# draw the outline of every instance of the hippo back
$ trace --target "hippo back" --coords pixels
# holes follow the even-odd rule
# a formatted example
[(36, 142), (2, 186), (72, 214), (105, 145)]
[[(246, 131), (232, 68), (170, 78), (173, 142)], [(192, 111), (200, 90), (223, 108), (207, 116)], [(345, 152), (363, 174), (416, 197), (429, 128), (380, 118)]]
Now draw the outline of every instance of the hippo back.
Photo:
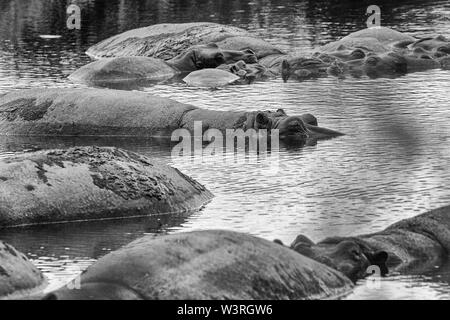
[(41, 288), (45, 284), (45, 280), (41, 272), (35, 267), (32, 264), (25, 255), (19, 252), (14, 248), (8, 244), (0, 241), (0, 299), (9, 298), (15, 298), (33, 293)]
[(57, 136), (169, 136), (173, 130), (178, 128), (183, 115), (188, 111), (196, 109), (196, 107), (180, 103), (171, 99), (149, 95), (144, 93), (119, 90), (93, 89), (80, 89), (67, 88), (63, 89), (32, 89), (15, 91), (0, 97), (0, 135), (17, 135), (40, 136), (48, 135)]
[(148, 57), (119, 57), (117, 58), (107, 58), (95, 61), (80, 68), (70, 75), (69, 78), (76, 81), (91, 83), (110, 83), (126, 81), (147, 80), (166, 80), (172, 78), (176, 73), (176, 71), (162, 60)]
[(177, 300), (206, 299), (258, 299), (262, 300), (285, 299), (307, 299), (336, 298), (348, 292), (352, 287), (352, 283), (340, 273), (301, 255), (281, 245), (248, 235), (229, 231), (219, 231), (211, 230), (177, 234), (156, 238), (149, 236), (139, 239), (123, 248), (104, 257), (91, 266), (81, 277), (81, 290), (68, 290), (64, 288), (51, 294), (50, 298), (73, 299), (103, 298), (98, 294), (106, 284), (116, 292), (115, 297), (122, 297), (134, 299), (173, 299)]
[(232, 50), (252, 49), (259, 57), (278, 51), (275, 47), (264, 41), (253, 37), (250, 33), (245, 30), (240, 28), (213, 23), (205, 22), (197, 22), (195, 23), (163, 24), (159, 24), (137, 29), (130, 30), (107, 39), (89, 48), (86, 53), (90, 56), (96, 58), (128, 56), (144, 56), (158, 58), (165, 60), (171, 59), (184, 52), (189, 48), (196, 45), (215, 43), (223, 45), (223, 49)]
[(204, 69), (202, 70), (194, 71), (184, 78), (183, 81), (190, 86), (195, 87), (206, 87), (213, 88), (225, 86), (233, 83), (239, 80), (240, 78), (232, 73), (219, 69)]
[(359, 31), (350, 34), (343, 38), (344, 39), (369, 38), (373, 38), (377, 39), (380, 43), (385, 44), (389, 44), (402, 41), (413, 41), (417, 40), (413, 37), (408, 35), (389, 28), (379, 26), (381, 27), (375, 27), (363, 29)]

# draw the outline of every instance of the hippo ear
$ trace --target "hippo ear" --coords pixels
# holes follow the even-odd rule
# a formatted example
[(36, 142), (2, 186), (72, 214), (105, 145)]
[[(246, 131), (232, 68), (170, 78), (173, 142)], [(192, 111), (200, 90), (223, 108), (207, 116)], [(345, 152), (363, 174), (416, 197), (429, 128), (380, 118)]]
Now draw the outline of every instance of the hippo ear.
[(303, 235), (299, 235), (290, 246), (291, 249), (303, 255), (310, 257), (312, 256), (312, 247), (314, 244), (310, 239)]
[(370, 258), (369, 260), (372, 265), (375, 265), (379, 267), (381, 272), (381, 275), (385, 276), (388, 272), (388, 268), (386, 263), (389, 257), (387, 252), (383, 251), (379, 251), (379, 252), (374, 253)]
[(284, 82), (287, 82), (288, 78), (289, 79), (291, 71), (290, 73), (291, 66), (290, 64), (287, 60), (283, 60), (281, 66), (281, 74)]
[(276, 113), (283, 116), (287, 116), (286, 112), (281, 108), (277, 110)]
[(258, 112), (256, 116), (255, 123), (255, 129), (268, 129), (269, 127), (270, 120), (265, 113), (261, 112)]
[(400, 48), (404, 49), (411, 44), (415, 42), (413, 39), (413, 41), (409, 40), (402, 40), (397, 42), (392, 45), (396, 48)]
[(273, 242), (280, 245), (284, 246), (284, 245), (282, 241), (278, 239), (274, 239)]
[(344, 45), (342, 44), (338, 46), (336, 50), (339, 51), (348, 50), (348, 48)]
[(291, 249), (292, 247), (293, 249), (297, 246), (301, 246), (310, 247), (314, 245), (314, 242), (307, 237), (303, 235), (298, 235), (291, 245)]

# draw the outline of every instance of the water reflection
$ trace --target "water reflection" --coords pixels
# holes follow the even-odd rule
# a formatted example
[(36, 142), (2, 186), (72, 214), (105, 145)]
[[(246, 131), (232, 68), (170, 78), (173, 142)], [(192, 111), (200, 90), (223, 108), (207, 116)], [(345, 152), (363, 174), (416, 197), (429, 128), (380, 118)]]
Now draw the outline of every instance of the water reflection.
[[(289, 244), (300, 232), (316, 240), (331, 235), (346, 235), (378, 231), (397, 221), (450, 203), (449, 145), (450, 135), (449, 109), (450, 75), (448, 71), (432, 70), (394, 79), (342, 79), (327, 78), (309, 81), (284, 83), (278, 78), (248, 86), (232, 86), (216, 90), (189, 88), (180, 83), (142, 84), (132, 88), (122, 87), (118, 89), (138, 90), (167, 97), (208, 109), (233, 111), (274, 110), (281, 107), (289, 114), (311, 113), (317, 115), (321, 126), (347, 133), (344, 137), (306, 146), (282, 145), (278, 154), (276, 171), (270, 158), (251, 158), (245, 163), (230, 161), (227, 154), (205, 158), (200, 161), (170, 156), (173, 143), (166, 139), (159, 139), (0, 137), (0, 157), (41, 148), (60, 148), (81, 145), (117, 146), (155, 157), (182, 170), (207, 186), (216, 196), (205, 209), (188, 217), (164, 217), (0, 230), (1, 238), (27, 253), (49, 277), (53, 285), (64, 282), (100, 256), (146, 233), (177, 232), (198, 229), (224, 228), (247, 232), (270, 239), (278, 238)], [(309, 52), (317, 46), (364, 27), (366, 17), (364, 13), (371, 1), (217, 0), (152, 0), (142, 1), (120, 0), (91, 0), (77, 1), (82, 7), (82, 31), (65, 30), (65, 8), (70, 1), (30, 0), (5, 0), (0, 3), (0, 94), (18, 88), (84, 86), (67, 81), (66, 76), (91, 60), (83, 53), (89, 46), (112, 35), (132, 28), (165, 22), (211, 21), (239, 26), (261, 34), (265, 39), (287, 51)], [(420, 36), (449, 32), (450, 1), (391, 1), (379, 0), (377, 4), (382, 8), (382, 24)], [(445, 265), (420, 276), (399, 276), (383, 280), (382, 290), (372, 291), (362, 282), (351, 298), (448, 298), (450, 291), (449, 266)], [(60, 39), (41, 39), (41, 34), (61, 34)]]

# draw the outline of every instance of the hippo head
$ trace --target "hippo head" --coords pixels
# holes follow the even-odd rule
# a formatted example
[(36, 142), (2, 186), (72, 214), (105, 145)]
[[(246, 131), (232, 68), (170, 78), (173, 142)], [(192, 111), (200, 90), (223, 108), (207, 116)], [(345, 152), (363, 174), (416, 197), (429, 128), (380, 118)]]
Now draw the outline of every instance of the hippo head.
[(284, 59), (281, 64), (281, 73), (283, 81), (286, 82), (289, 78), (294, 77), (299, 80), (314, 78), (326, 73), (326, 69), (328, 66), (328, 64), (321, 60), (317, 58), (309, 58), (297, 57), (295, 58)]
[(309, 135), (309, 131), (301, 117), (302, 116), (287, 116), (284, 110), (280, 109), (275, 112), (257, 112), (254, 118), (254, 123), (250, 125), (256, 130), (265, 129), (270, 130), (275, 129), (279, 129), (279, 138), (293, 138), (306, 139)]
[(256, 79), (264, 75), (266, 68), (261, 65), (256, 63), (254, 64), (248, 64), (241, 60), (233, 64), (223, 65), (218, 68), (225, 70), (234, 74), (248, 81), (248, 83), (252, 83)]
[(388, 273), (386, 262), (388, 258), (388, 254), (384, 251), (376, 251), (372, 250), (362, 242), (357, 239), (351, 238), (329, 238), (317, 244), (315, 244), (305, 236), (301, 235), (291, 244), (291, 249), (314, 260), (318, 261), (331, 267), (343, 273), (354, 282), (367, 276), (369, 266), (378, 266), (383, 276)]
[(192, 51), (191, 57), (197, 69), (211, 68), (215, 68), (226, 62), (226, 59), (224, 54), (219, 48), (216, 44), (209, 44), (207, 45), (202, 45), (194, 47)]
[(396, 53), (390, 52), (390, 53), (379, 55), (372, 54), (367, 56), (363, 63), (363, 67), (364, 71), (368, 76), (372, 78), (381, 77), (386, 77), (398, 75), (406, 74), (407, 70), (407, 60), (401, 55)]
[(240, 61), (251, 64), (259, 62), (256, 53), (250, 49), (246, 49), (241, 51), (235, 50), (222, 50), (225, 59), (225, 63), (229, 64), (230, 63), (234, 63)]
[(443, 57), (448, 56), (450, 55), (450, 44), (446, 44), (446, 45), (439, 46), (436, 50), (434, 54), (435, 57), (439, 58)]

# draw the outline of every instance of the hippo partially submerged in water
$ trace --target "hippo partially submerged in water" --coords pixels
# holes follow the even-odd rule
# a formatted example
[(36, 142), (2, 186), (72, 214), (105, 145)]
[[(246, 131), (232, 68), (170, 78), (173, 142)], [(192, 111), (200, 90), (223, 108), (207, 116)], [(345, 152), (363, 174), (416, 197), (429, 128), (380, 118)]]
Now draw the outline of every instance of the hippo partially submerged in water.
[(291, 248), (300, 253), (334, 268), (342, 272), (354, 281), (367, 276), (367, 267), (374, 265), (378, 267), (381, 274), (396, 272), (409, 273), (421, 273), (434, 267), (447, 258), (450, 251), (450, 205), (409, 219), (403, 220), (394, 224), (382, 231), (373, 234), (350, 237), (335, 237), (326, 239), (315, 244), (305, 236), (301, 235), (292, 243)]
[(139, 239), (121, 249), (102, 258), (81, 275), (80, 289), (71, 290), (66, 286), (47, 295), (44, 299), (81, 300), (110, 299), (115, 300), (152, 300), (177, 299), (184, 300), (199, 299), (230, 300), (254, 299), (263, 300), (288, 299), (323, 299), (338, 298), (350, 292), (353, 284), (342, 274), (324, 265), (303, 256), (289, 249), (268, 241), (245, 234), (228, 231), (217, 231), (211, 230), (177, 234), (155, 238), (150, 236)]
[(33, 294), (43, 289), (46, 281), (42, 274), (28, 259), (24, 254), (18, 251), (10, 245), (1, 241), (0, 242), (0, 299), (14, 299), (19, 298)]
[(279, 130), (280, 138), (294, 138), (315, 140), (334, 137), (343, 135), (336, 131), (323, 128), (317, 126), (317, 119), (309, 115), (303, 116), (289, 116), (282, 109), (275, 112), (265, 111), (242, 112), (205, 110), (191, 105), (180, 103), (170, 99), (153, 96), (140, 92), (133, 92), (118, 90), (96, 89), (36, 89), (16, 91), (0, 96), (0, 135), (23, 135), (34, 136), (41, 135), (64, 136), (135, 136), (145, 137), (156, 136), (171, 136), (175, 129), (185, 129), (193, 131), (195, 122), (201, 122), (203, 130), (214, 129), (222, 131), (229, 129), (254, 129)]
[[(279, 49), (258, 37), (251, 34), (246, 30), (236, 27), (206, 22), (196, 22), (192, 23), (159, 24), (137, 29), (130, 30), (107, 39), (89, 48), (86, 53), (91, 56), (97, 59), (111, 57), (143, 56), (169, 60), (187, 51), (190, 47), (200, 45), (216, 44), (220, 49), (226, 52), (241, 51), (250, 50), (255, 53), (258, 59), (274, 54), (283, 53)], [(226, 58), (231, 58), (226, 55)]]
[(159, 81), (173, 78), (176, 74), (186, 73), (207, 68), (215, 68), (223, 64), (231, 63), (241, 61), (252, 63), (257, 61), (255, 54), (249, 50), (243, 51), (224, 51), (218, 48), (217, 44), (209, 44), (189, 48), (184, 52), (177, 56), (169, 60), (163, 60), (149, 57), (135, 56), (125, 57), (107, 58), (95, 61), (84, 66), (72, 73), (68, 78), (72, 80), (96, 84), (104, 84), (118, 82), (146, 80), (152, 80)]
[(289, 250), (278, 241), (273, 243), (247, 235), (228, 231), (204, 231), (178, 234), (156, 238), (149, 236), (140, 239), (121, 249), (102, 258), (81, 275), (81, 290), (70, 290), (67, 286), (47, 295), (46, 299), (253, 299), (303, 299), (338, 298), (350, 291), (355, 281), (368, 275), (368, 270), (378, 267), (381, 275), (394, 271), (426, 270), (446, 259), (450, 248), (450, 207), (445, 207), (394, 224), (383, 231), (369, 235), (344, 238), (331, 238), (316, 244), (304, 236), (298, 236)]
[(143, 156), (115, 148), (79, 147), (65, 150), (52, 150), (27, 153), (3, 159), (0, 163), (0, 227), (85, 220), (106, 219), (135, 216), (142, 216), (165, 213), (176, 213), (197, 210), (212, 198), (212, 194), (197, 182), (173, 168)]
[[(253, 79), (282, 76), (285, 81), (291, 78), (302, 80), (332, 75), (342, 77), (348, 74), (355, 76), (367, 75), (372, 78), (381, 77), (395, 77), (406, 73), (437, 68), (447, 69), (450, 65), (450, 42), (443, 35), (432, 38), (419, 39), (385, 27), (375, 27), (361, 30), (348, 35), (342, 39), (323, 46), (310, 56), (302, 54), (288, 54), (278, 49), (269, 43), (242, 29), (210, 23), (190, 23), (188, 24), (166, 24), (131, 30), (106, 40), (90, 48), (87, 53), (97, 58), (102, 57), (144, 56), (171, 59), (176, 54), (186, 52), (191, 45), (214, 43), (219, 49), (232, 52), (241, 51), (254, 52), (259, 62), (248, 64), (253, 66), (238, 68), (222, 67), (244, 79), (248, 69), (249, 77)], [(233, 60), (229, 54), (228, 62)]]

